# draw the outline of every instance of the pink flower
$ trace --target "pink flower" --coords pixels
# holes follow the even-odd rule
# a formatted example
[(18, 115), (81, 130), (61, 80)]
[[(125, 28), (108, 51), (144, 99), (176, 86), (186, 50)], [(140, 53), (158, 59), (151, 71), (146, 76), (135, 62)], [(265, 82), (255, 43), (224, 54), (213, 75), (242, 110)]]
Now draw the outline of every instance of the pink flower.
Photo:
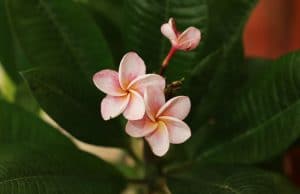
[(161, 27), (161, 31), (165, 37), (166, 36), (169, 39), (174, 49), (187, 51), (191, 50), (197, 47), (201, 39), (201, 34), (200, 30), (194, 27), (190, 27), (188, 28), (183, 32), (182, 33), (177, 31), (175, 22), (173, 18), (170, 18), (168, 23), (163, 24)]
[(154, 74), (146, 74), (146, 68), (144, 62), (137, 54), (133, 52), (128, 52), (121, 60), (119, 68), (119, 72), (111, 70), (103, 70), (95, 74), (93, 78), (94, 83), (98, 89), (107, 94), (107, 96), (102, 100), (101, 105), (101, 113), (104, 120), (108, 120), (116, 117), (122, 113), (126, 119), (131, 120), (137, 120), (143, 118), (145, 111), (145, 106), (143, 97), (144, 93), (146, 87), (150, 86), (154, 86), (163, 90), (165, 87), (165, 82), (164, 78), (158, 75)]
[(191, 106), (190, 99), (185, 96), (181, 96), (175, 97), (166, 102), (165, 101), (165, 97), (163, 92), (160, 88), (148, 87), (145, 92), (144, 98), (146, 107), (146, 113), (143, 119), (135, 121), (128, 121), (126, 127), (126, 131), (130, 136), (135, 137), (145, 137), (151, 148), (154, 154), (158, 156), (163, 156), (168, 151), (170, 143), (175, 144), (179, 144), (185, 142), (191, 135), (191, 131), (188, 125), (184, 122), (182, 120), (186, 118), (186, 117), (190, 111)]

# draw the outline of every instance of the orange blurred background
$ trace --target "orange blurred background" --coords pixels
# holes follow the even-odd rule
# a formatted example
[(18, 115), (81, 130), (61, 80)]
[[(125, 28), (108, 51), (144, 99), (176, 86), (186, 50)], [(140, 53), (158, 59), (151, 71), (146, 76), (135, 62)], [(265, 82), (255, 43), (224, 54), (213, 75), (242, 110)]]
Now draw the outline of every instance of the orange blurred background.
[(254, 57), (261, 57), (265, 58), (272, 59), (276, 58), (286, 53), (300, 48), (300, 0), (260, 0), (259, 4), (255, 9), (251, 16), (245, 29), (244, 36), (244, 40), (245, 52), (247, 56)]

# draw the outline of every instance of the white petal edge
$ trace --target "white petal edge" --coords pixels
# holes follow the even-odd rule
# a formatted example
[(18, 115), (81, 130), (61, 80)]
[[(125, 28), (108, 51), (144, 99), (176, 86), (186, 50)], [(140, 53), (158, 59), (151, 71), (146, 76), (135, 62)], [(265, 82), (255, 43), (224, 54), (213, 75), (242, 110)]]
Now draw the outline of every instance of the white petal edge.
[(201, 31), (198, 29), (194, 27), (188, 27), (178, 38), (178, 46), (177, 44), (178, 49), (183, 50), (190, 50), (194, 49), (199, 45), (201, 38)]
[(167, 101), (164, 106), (161, 107), (156, 116), (156, 118), (162, 116), (168, 116), (177, 118), (181, 120), (183, 120), (186, 118), (190, 111), (191, 107), (191, 103), (189, 97), (185, 96), (177, 96)]

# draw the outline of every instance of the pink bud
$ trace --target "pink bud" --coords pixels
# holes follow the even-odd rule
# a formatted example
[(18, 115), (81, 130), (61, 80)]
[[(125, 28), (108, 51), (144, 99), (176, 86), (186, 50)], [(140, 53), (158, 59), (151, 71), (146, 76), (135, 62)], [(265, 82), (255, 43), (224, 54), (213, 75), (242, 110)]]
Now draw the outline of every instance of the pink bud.
[(173, 47), (179, 50), (182, 50), (187, 51), (195, 49), (198, 46), (201, 39), (201, 34), (200, 30), (194, 27), (190, 27), (185, 30), (185, 31), (181, 33), (182, 32), (177, 31), (175, 21), (173, 18), (170, 18), (168, 23), (163, 24), (161, 27), (161, 31), (165, 37), (166, 36), (169, 39)]

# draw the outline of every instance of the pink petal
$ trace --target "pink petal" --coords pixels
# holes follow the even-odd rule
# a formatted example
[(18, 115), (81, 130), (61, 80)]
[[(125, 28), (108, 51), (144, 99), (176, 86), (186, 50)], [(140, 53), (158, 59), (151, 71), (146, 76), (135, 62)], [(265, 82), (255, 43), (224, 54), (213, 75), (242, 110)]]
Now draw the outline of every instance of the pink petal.
[(178, 39), (178, 43), (177, 48), (181, 50), (191, 50), (197, 47), (198, 46), (201, 39), (201, 34), (200, 30), (194, 27), (190, 27), (184, 31), (179, 37)]
[(164, 92), (161, 88), (153, 87), (148, 87), (147, 89), (146, 87), (144, 98), (145, 102), (146, 112), (149, 117), (153, 122), (154, 120), (155, 122), (156, 118), (155, 116), (158, 111), (165, 103), (165, 97)]
[(138, 77), (134, 80), (132, 81), (128, 87), (130, 89), (137, 91), (143, 96), (144, 92), (146, 88), (151, 86), (159, 88), (162, 90), (164, 90), (166, 83), (165, 79), (161, 76), (156, 74), (147, 74)]
[(144, 136), (148, 135), (156, 129), (158, 125), (157, 123), (153, 122), (145, 115), (143, 119), (134, 121), (128, 121), (125, 129), (127, 134), (133, 137), (144, 137)]
[(138, 120), (142, 119), (145, 113), (145, 106), (144, 101), (141, 95), (136, 92), (132, 90), (130, 90), (130, 99), (128, 104), (123, 114), (126, 119), (129, 120)]
[(168, 23), (163, 24), (161, 27), (161, 31), (164, 36), (165, 36), (171, 41), (172, 45), (175, 44), (176, 44), (177, 39), (176, 30), (175, 23), (173, 18), (170, 18)]
[(141, 75), (144, 75), (146, 72), (146, 68), (144, 62), (137, 54), (133, 52), (129, 52), (123, 57), (120, 63), (119, 70), (119, 78), (121, 87), (125, 90), (126, 90), (131, 81), (132, 81), (136, 78)]
[(169, 148), (169, 140), (168, 131), (165, 124), (163, 122), (159, 122), (158, 125), (158, 126), (154, 132), (146, 137), (146, 139), (150, 146), (154, 154), (158, 156), (162, 156), (166, 154)]
[(159, 119), (164, 122), (167, 127), (169, 133), (169, 137), (170, 143), (175, 144), (179, 144), (184, 142), (188, 139), (189, 139), (191, 135), (191, 131), (188, 125), (184, 122), (178, 119), (177, 118), (164, 116), (165, 117), (160, 117)]
[(111, 96), (108, 95), (102, 100), (101, 105), (101, 113), (104, 120), (108, 120), (112, 118), (114, 118), (121, 114), (125, 109), (129, 101), (130, 97), (130, 95), (127, 95), (119, 97)]
[(119, 83), (118, 73), (116, 71), (108, 70), (102, 70), (94, 75), (93, 77), (93, 81), (97, 88), (103, 92), (110, 95), (115, 96), (121, 96), (126, 95), (126, 93), (121, 87)]
[(191, 103), (189, 97), (185, 96), (179, 96), (171, 99), (159, 110), (156, 116), (157, 117), (164, 116), (168, 116), (177, 118), (181, 120), (185, 119), (190, 111), (191, 107)]

